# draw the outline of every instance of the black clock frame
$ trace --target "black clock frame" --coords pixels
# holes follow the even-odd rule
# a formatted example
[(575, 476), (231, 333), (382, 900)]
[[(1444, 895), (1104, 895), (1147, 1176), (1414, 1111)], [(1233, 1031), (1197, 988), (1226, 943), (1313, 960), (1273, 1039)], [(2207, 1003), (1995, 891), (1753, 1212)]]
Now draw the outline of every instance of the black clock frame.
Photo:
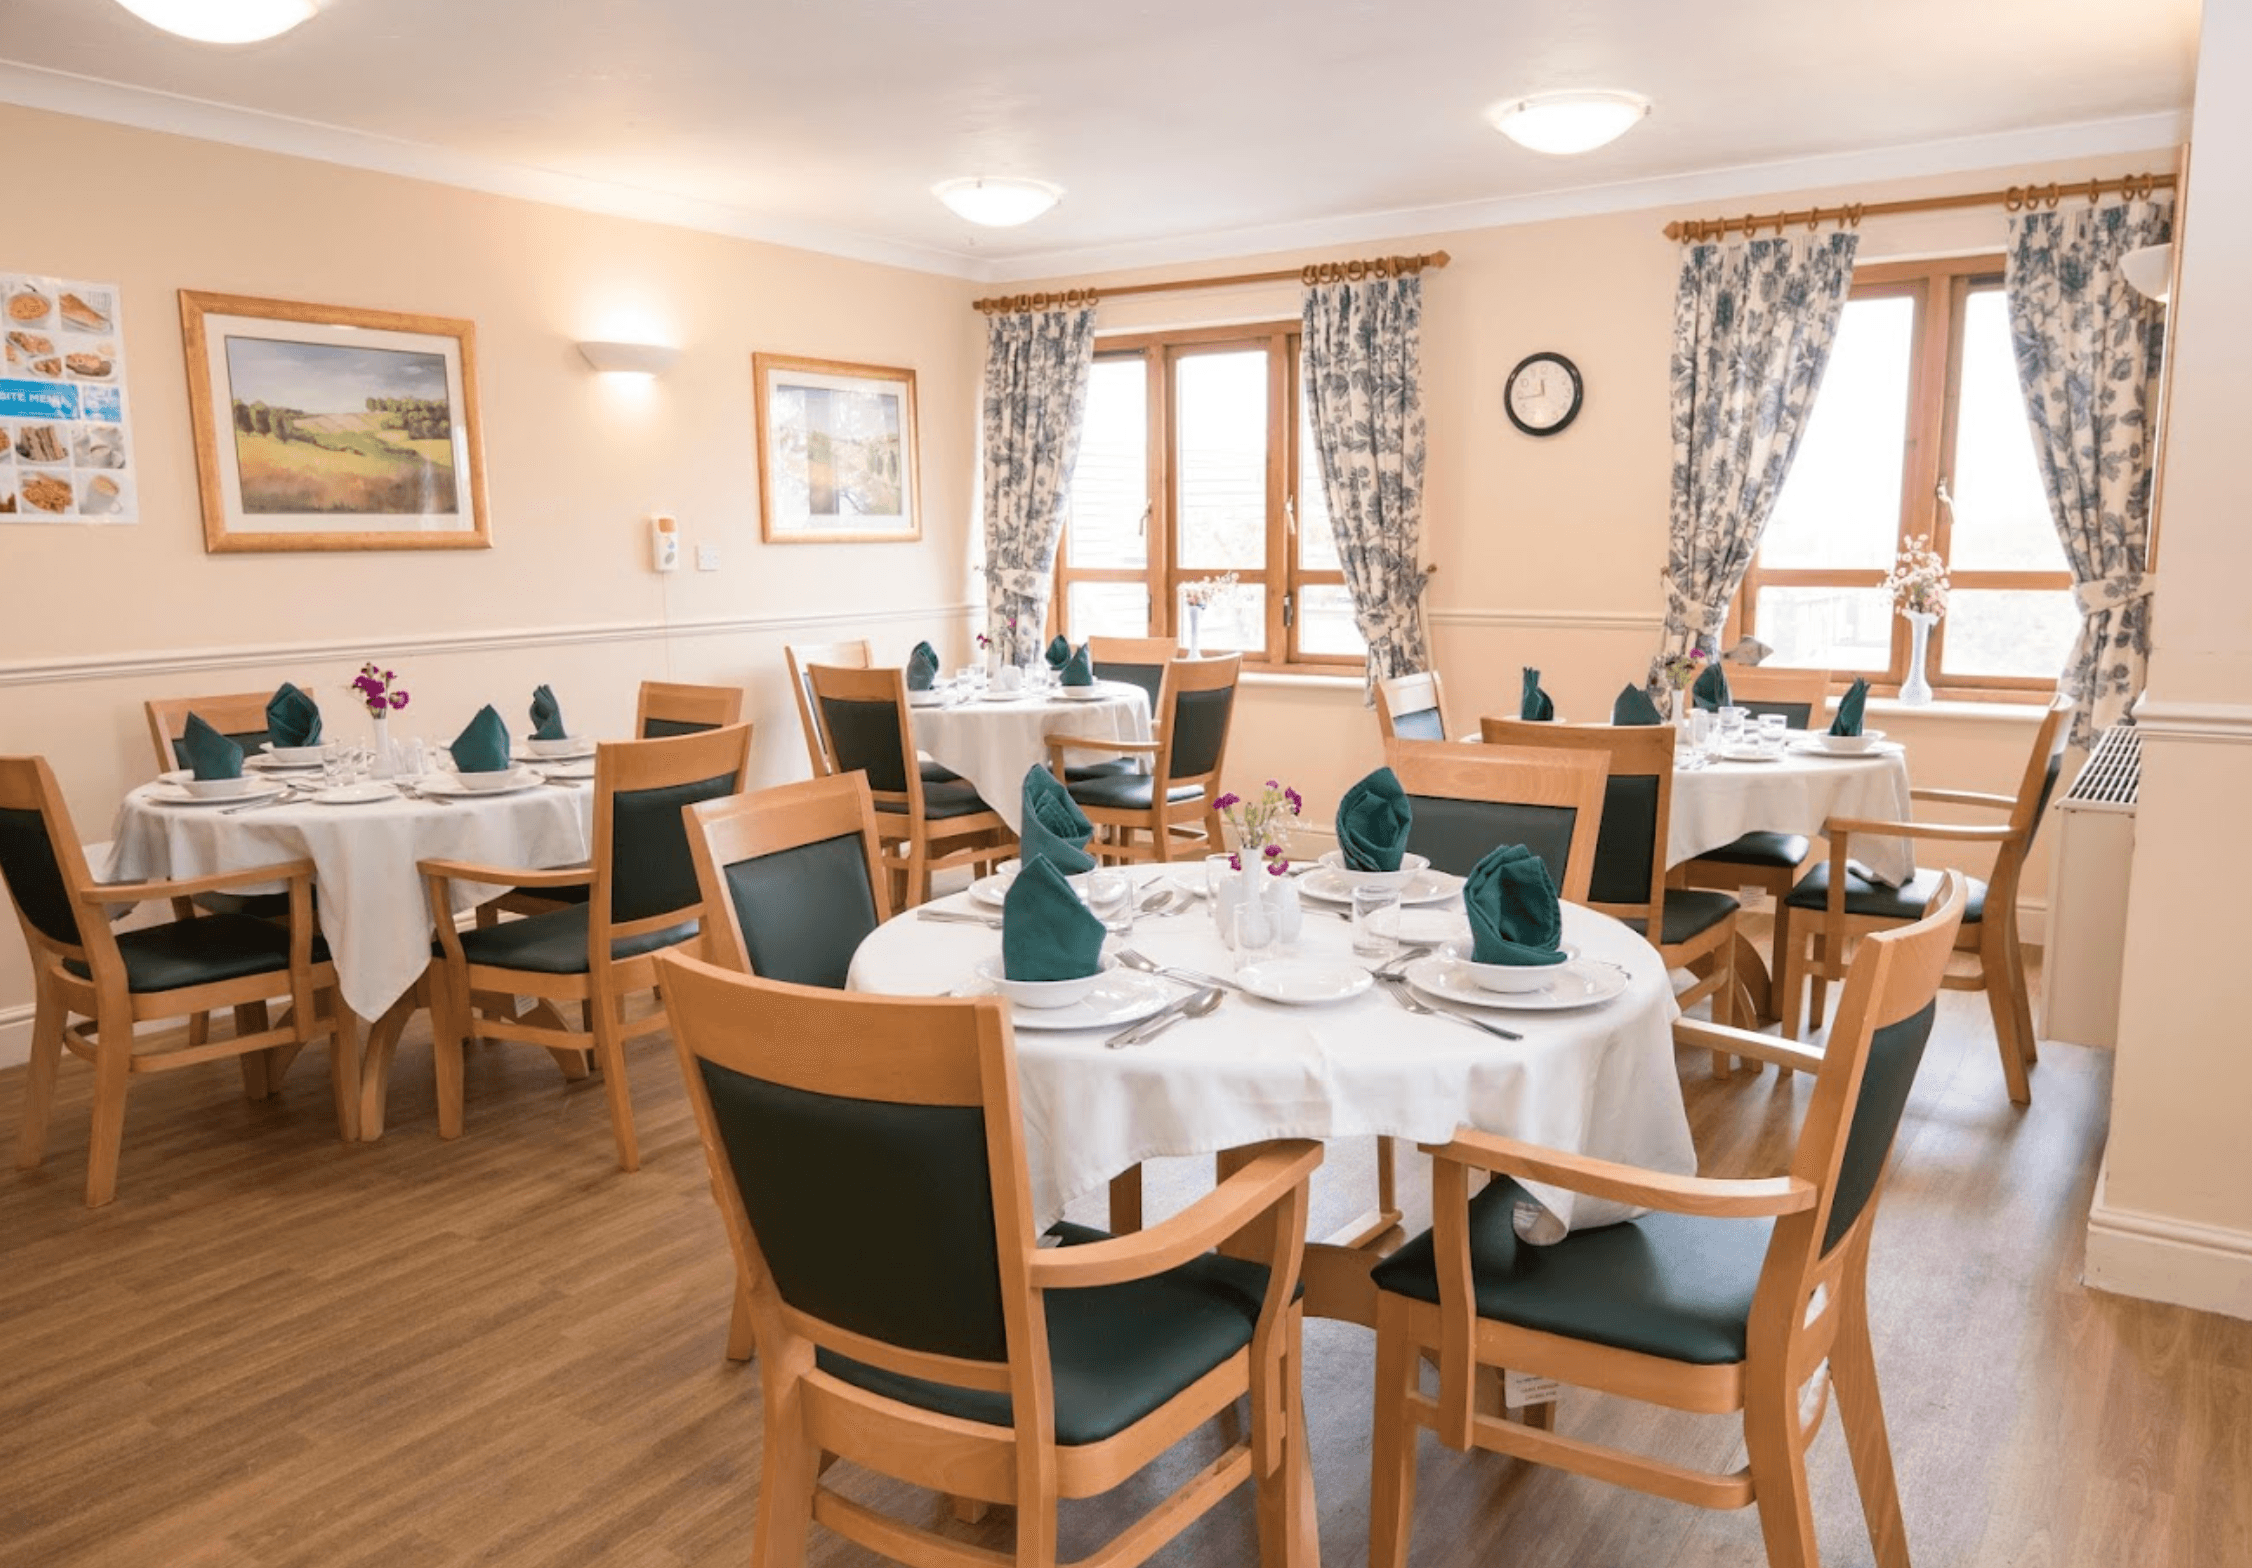
[[(1542, 437), (1554, 435), (1571, 425), (1581, 411), (1584, 400), (1584, 383), (1578, 367), (1566, 356), (1554, 351), (1539, 351), (1525, 356), (1510, 372), (1505, 383), (1504, 410), (1512, 424), (1527, 436)], [(1513, 393), (1514, 387), (1521, 375), (1536, 363), (1551, 363), (1561, 368), (1570, 379), (1572, 391), (1571, 402), (1562, 417), (1553, 425), (1542, 427), (1527, 424), (1515, 411)]]

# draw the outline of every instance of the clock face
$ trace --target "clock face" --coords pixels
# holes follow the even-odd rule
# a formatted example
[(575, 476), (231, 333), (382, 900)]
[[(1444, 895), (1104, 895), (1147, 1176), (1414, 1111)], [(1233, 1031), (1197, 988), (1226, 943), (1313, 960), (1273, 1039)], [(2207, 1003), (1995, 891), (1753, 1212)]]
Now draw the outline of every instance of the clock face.
[(1529, 435), (1552, 435), (1567, 426), (1581, 409), (1584, 388), (1578, 368), (1560, 353), (1542, 352), (1528, 356), (1513, 369), (1506, 384), (1505, 406), (1512, 423)]

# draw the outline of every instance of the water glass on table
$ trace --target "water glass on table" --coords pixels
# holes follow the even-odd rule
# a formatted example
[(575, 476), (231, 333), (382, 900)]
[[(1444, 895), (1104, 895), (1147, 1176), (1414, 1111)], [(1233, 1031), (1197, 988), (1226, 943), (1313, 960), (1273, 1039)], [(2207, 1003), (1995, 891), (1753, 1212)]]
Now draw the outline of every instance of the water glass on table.
[(1275, 955), (1281, 948), (1281, 923), (1276, 911), (1262, 899), (1245, 898), (1232, 904), (1226, 911), (1223, 932), (1238, 970)]
[[(1401, 907), (1400, 890), (1396, 887), (1363, 884), (1353, 887), (1351, 894), (1352, 947), (1356, 956), (1387, 961), (1397, 953), (1398, 911)], [(1388, 917), (1383, 913), (1388, 910), (1394, 912)]]
[(1088, 874), (1081, 886), (1082, 897), (1088, 908), (1103, 924), (1108, 933), (1122, 938), (1130, 936), (1133, 930), (1137, 889), (1132, 877), (1122, 869), (1098, 869)]
[(1785, 744), (1788, 728), (1787, 717), (1781, 714), (1771, 713), (1761, 715), (1758, 721), (1758, 740), (1761, 745), (1772, 750), (1780, 751)]

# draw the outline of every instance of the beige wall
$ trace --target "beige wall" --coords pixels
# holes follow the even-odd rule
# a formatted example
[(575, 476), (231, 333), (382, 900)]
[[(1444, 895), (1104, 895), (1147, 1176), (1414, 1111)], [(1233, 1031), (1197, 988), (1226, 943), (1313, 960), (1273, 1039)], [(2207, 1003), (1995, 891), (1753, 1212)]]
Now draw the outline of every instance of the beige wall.
[[(414, 694), (404, 731), (448, 738), (485, 700), (517, 724), (535, 681), (553, 683), (576, 727), (622, 733), (642, 677), (731, 682), (749, 687), (762, 777), (803, 776), (807, 765), (781, 674), (780, 642), (868, 635), (891, 657), (922, 636), (961, 645), (979, 332), (965, 283), (13, 108), (0, 108), (0, 143), (20, 165), (66, 168), (82, 193), (49, 221), (0, 224), (0, 267), (120, 283), (144, 513), (139, 526), (105, 529), (0, 527), (0, 752), (43, 751), (58, 768), (83, 837), (103, 840), (117, 798), (151, 763), (140, 704), (151, 695), (248, 690), (310, 677), (337, 728), (357, 726), (339, 688), (364, 653), (392, 662)], [(209, 557), (203, 550), (175, 297), (182, 287), (424, 312), (475, 321), (494, 549), (470, 552)], [(924, 540), (914, 545), (761, 546), (758, 536), (749, 354), (762, 349), (913, 367), (919, 373)], [(677, 368), (640, 387), (593, 375), (574, 349), (577, 340), (650, 335), (683, 348)], [(647, 571), (646, 513), (676, 512), (692, 562), (671, 578)], [(0, 944), (0, 1026), (20, 1023), (29, 983), (13, 930)], [(720, 546), (720, 571), (693, 570), (696, 543)]]

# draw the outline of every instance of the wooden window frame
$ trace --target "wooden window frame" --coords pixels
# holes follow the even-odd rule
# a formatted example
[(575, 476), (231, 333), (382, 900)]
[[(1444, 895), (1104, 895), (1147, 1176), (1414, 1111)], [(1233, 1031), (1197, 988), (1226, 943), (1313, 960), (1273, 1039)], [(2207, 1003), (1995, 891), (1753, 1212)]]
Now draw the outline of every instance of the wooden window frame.
[(1213, 353), (1263, 351), (1268, 357), (1265, 566), (1261, 569), (1236, 568), (1243, 582), (1265, 587), (1265, 652), (1245, 656), (1244, 670), (1272, 674), (1341, 673), (1365, 669), (1366, 654), (1308, 653), (1299, 646), (1303, 592), (1308, 587), (1345, 584), (1342, 569), (1308, 569), (1300, 562), (1297, 497), (1301, 485), (1312, 480), (1313, 454), (1300, 452), (1301, 322), (1274, 322), (1104, 336), (1096, 344), (1097, 361), (1142, 360), (1147, 378), (1146, 564), (1141, 568), (1078, 567), (1071, 562), (1068, 525), (1058, 546), (1055, 589), (1048, 619), (1049, 636), (1063, 628), (1073, 583), (1143, 583), (1150, 597), (1148, 636), (1178, 636), (1176, 598), (1180, 585), (1227, 568), (1183, 569), (1178, 563), (1179, 473), (1174, 453), (1178, 429), (1175, 369), (1183, 360)]
[[(1915, 348), (1911, 364), (1900, 523), (1895, 548), (1917, 534), (1928, 535), (1942, 557), (1952, 560), (1952, 514), (1937, 501), (1941, 481), (1954, 475), (1966, 305), (1970, 293), (2000, 287), (2005, 259), (1996, 253), (1972, 256), (1857, 266), (1849, 299), (1905, 297), (1914, 301)], [(1729, 613), (1725, 640), (1757, 634), (1756, 599), (1761, 586), (1870, 587), (1884, 577), (1867, 569), (1764, 568), (1756, 555)], [(1933, 627), (1925, 672), (1936, 694), (1958, 700), (2012, 702), (2053, 689), (2055, 678), (1946, 674), (1944, 654), (1947, 618)], [(2071, 572), (1960, 570), (1949, 568), (1952, 589), (2073, 590)], [(1892, 615), (1888, 666), (1883, 671), (1838, 671), (1840, 686), (1863, 674), (1877, 695), (1896, 696), (1906, 676), (1912, 637), (1905, 618)]]

